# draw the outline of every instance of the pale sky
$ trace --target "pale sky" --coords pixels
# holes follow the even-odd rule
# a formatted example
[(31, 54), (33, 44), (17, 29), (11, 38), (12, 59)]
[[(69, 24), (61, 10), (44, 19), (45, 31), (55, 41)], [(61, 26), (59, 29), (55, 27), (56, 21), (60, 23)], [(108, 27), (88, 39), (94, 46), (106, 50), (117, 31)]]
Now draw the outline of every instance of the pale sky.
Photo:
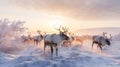
[(40, 30), (49, 32), (53, 32), (57, 31), (53, 28), (55, 27), (58, 27), (59, 25), (68, 26), (70, 31), (74, 31), (80, 29), (88, 28), (101, 27), (120, 27), (120, 6), (120, 0), (0, 0), (0, 19), (2, 19), (7, 18), (11, 20), (21, 20), (26, 21), (26, 22), (25, 26), (29, 28), (29, 29), (33, 31)]

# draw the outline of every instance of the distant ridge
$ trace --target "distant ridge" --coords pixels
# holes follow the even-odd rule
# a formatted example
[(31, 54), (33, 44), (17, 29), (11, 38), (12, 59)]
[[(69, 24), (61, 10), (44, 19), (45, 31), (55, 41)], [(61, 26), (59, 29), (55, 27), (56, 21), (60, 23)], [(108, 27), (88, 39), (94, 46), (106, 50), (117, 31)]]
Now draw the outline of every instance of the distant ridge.
[(92, 28), (86, 29), (82, 29), (75, 31), (76, 34), (81, 35), (94, 35), (103, 34), (101, 33), (106, 32), (113, 35), (120, 34), (120, 27), (103, 27), (99, 28)]

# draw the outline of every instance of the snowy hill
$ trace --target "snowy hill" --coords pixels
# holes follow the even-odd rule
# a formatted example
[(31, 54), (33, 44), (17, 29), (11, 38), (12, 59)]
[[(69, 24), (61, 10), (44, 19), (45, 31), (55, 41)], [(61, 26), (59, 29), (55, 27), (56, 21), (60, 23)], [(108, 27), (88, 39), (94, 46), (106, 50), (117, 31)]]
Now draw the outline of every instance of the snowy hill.
[(120, 27), (107, 27), (103, 28), (94, 28), (86, 29), (82, 29), (75, 31), (77, 34), (81, 35), (85, 34), (89, 35), (100, 34), (104, 32), (108, 32), (110, 34), (115, 35), (120, 33)]

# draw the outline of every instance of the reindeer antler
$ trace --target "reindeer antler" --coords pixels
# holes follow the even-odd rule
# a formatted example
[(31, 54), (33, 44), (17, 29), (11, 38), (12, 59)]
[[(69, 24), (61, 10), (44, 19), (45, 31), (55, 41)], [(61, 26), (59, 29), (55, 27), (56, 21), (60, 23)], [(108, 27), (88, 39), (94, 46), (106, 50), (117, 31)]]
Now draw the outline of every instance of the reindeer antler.
[(59, 28), (55, 28), (54, 26), (54, 28), (60, 32), (62, 32), (61, 29), (62, 25), (61, 27), (61, 24)]
[(111, 36), (113, 35), (109, 34), (110, 35), (110, 39), (113, 37)]
[(66, 27), (62, 27), (62, 29), (64, 33), (68, 32), (68, 28)]
[(60, 27), (58, 28), (54, 28), (60, 32), (66, 33), (67, 31), (68, 33), (68, 28), (64, 26), (64, 27), (60, 25)]
[(106, 36), (107, 32), (103, 32), (103, 36)]

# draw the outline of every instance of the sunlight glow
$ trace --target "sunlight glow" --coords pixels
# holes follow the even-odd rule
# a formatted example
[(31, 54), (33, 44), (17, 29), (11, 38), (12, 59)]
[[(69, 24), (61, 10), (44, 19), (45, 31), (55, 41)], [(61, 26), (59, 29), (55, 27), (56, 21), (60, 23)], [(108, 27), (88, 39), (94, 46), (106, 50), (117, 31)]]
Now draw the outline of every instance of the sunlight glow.
[(49, 22), (49, 26), (52, 28), (59, 28), (62, 24), (63, 26), (63, 22), (64, 22), (62, 19), (58, 18), (54, 18)]

